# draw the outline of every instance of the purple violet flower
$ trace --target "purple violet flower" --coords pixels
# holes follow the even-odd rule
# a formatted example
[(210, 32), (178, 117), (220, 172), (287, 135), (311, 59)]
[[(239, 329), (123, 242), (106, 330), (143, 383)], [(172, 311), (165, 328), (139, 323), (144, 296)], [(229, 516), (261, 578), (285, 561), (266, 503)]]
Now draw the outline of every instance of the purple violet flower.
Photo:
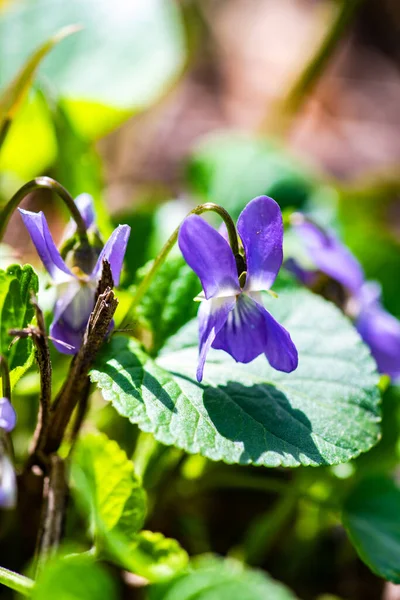
[(17, 419), (15, 411), (12, 405), (8, 399), (4, 397), (0, 397), (0, 428), (7, 432), (11, 432), (14, 428), (16, 424)]
[[(400, 379), (400, 321), (387, 312), (381, 304), (381, 288), (376, 282), (366, 282), (362, 267), (347, 247), (342, 244), (331, 231), (326, 231), (310, 221), (301, 216), (294, 224), (294, 228), (303, 240), (306, 250), (318, 270), (324, 273), (342, 285), (348, 294), (348, 298), (344, 309), (346, 313), (354, 319), (355, 325), (362, 338), (369, 347), (381, 373), (386, 373), (395, 381)], [(304, 270), (295, 260), (291, 259), (285, 264), (297, 277), (301, 281), (307, 285), (313, 285), (312, 280), (318, 276), (317, 271), (312, 272)]]
[(202, 380), (206, 356), (210, 347), (227, 351), (237, 362), (248, 363), (261, 354), (265, 355), (272, 367), (283, 372), (292, 372), (298, 366), (298, 354), (289, 334), (263, 306), (260, 291), (269, 289), (274, 282), (282, 263), (283, 222), (279, 205), (269, 197), (261, 196), (254, 199), (247, 205), (238, 218), (237, 229), (244, 248), (244, 270), (240, 274), (231, 247), (222, 234), (197, 215), (187, 217), (180, 228), (178, 242), (182, 253), (186, 261), (200, 279), (204, 292), (204, 297), (199, 310), (199, 331), (200, 343), (197, 380)]
[[(114, 231), (100, 253), (96, 262), (92, 261), (88, 266), (79, 265), (69, 268), (58, 251), (49, 230), (47, 222), (43, 212), (36, 213), (20, 209), (20, 213), (41, 260), (56, 286), (56, 294), (57, 298), (54, 310), (54, 316), (50, 329), (50, 335), (57, 350), (62, 353), (71, 354), (76, 354), (80, 347), (89, 317), (93, 309), (96, 290), (101, 275), (103, 260), (107, 260), (110, 264), (115, 286), (118, 285), (124, 257), (131, 228), (127, 225), (119, 225)], [(92, 200), (86, 193), (77, 198), (78, 207), (88, 228), (94, 224), (94, 214)]]

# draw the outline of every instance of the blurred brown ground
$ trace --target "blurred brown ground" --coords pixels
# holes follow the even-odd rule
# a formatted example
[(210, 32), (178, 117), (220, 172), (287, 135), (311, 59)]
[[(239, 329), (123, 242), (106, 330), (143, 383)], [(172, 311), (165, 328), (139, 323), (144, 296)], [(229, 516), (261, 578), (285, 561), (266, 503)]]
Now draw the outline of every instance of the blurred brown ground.
[[(144, 185), (156, 181), (167, 184), (177, 193), (182, 192), (180, 176), (182, 164), (188, 152), (201, 135), (220, 128), (230, 127), (258, 133), (274, 106), (284, 95), (322, 39), (335, 9), (335, 0), (199, 0), (195, 2), (181, 2), (186, 11), (195, 12), (195, 16), (201, 23), (197, 53), (192, 64), (177, 86), (156, 109), (133, 119), (118, 131), (101, 142), (100, 149), (107, 166), (108, 200), (112, 210), (118, 210), (138, 194)], [(287, 137), (288, 144), (298, 156), (343, 179), (352, 179), (367, 172), (396, 167), (400, 160), (400, 4), (397, 0), (366, 0), (358, 10), (356, 18), (314, 91), (295, 120)]]

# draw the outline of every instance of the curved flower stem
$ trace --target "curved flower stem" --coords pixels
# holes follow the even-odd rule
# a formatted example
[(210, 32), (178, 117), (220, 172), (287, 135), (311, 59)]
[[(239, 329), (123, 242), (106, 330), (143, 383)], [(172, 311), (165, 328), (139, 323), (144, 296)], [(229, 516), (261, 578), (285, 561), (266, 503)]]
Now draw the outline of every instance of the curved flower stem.
[(85, 223), (72, 197), (66, 189), (59, 183), (53, 179), (45, 176), (41, 176), (31, 180), (19, 189), (4, 207), (0, 215), (0, 240), (2, 239), (9, 220), (14, 211), (26, 195), (38, 189), (48, 189), (54, 192), (63, 200), (76, 223), (78, 234), (81, 240), (87, 242), (87, 233)]
[(11, 403), (11, 389), (9, 369), (7, 361), (4, 356), (0, 355), (0, 364), (2, 384), (2, 391), (3, 397), (7, 398)]
[(291, 124), (293, 118), (299, 111), (320, 78), (328, 62), (331, 58), (345, 32), (352, 20), (359, 6), (363, 0), (342, 0), (335, 16), (332, 20), (331, 24), (319, 47), (299, 75), (281, 103), (277, 106), (277, 111), (273, 111), (261, 126), (260, 131), (267, 133), (272, 133), (284, 134)]
[[(177, 240), (181, 223), (175, 230), (165, 244), (155, 259), (151, 268), (138, 287), (128, 311), (127, 316), (136, 308), (147, 291), (156, 273), (166, 259)], [(229, 213), (222, 207), (213, 203), (204, 203), (195, 208), (186, 215), (185, 219), (189, 216), (194, 214), (198, 215), (208, 211), (216, 212), (223, 220), (227, 227), (230, 245), (235, 256), (239, 255), (239, 248), (238, 237), (235, 225)], [(123, 330), (124, 325), (120, 326)], [(127, 320), (125, 316), (124, 322)]]

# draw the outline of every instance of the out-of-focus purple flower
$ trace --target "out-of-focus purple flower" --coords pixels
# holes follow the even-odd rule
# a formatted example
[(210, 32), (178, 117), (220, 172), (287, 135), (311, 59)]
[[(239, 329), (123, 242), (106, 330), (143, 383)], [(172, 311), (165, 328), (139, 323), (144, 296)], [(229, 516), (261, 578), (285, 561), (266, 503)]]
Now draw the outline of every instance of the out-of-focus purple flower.
[(16, 505), (17, 492), (16, 477), (11, 458), (9, 454), (9, 445), (5, 433), (11, 432), (14, 428), (16, 424), (16, 413), (8, 398), (2, 397), (0, 400), (0, 507), (5, 508), (12, 508)]
[(2, 443), (0, 446), (0, 507), (9, 509), (15, 507), (17, 499), (17, 486), (15, 470), (8, 452), (3, 452)]
[(265, 196), (260, 196), (251, 201), (242, 212), (237, 223), (237, 228), (244, 251), (243, 256), (238, 260), (238, 264), (243, 263), (243, 268), (238, 268), (236, 259), (229, 244), (223, 236), (198, 215), (191, 215), (185, 220), (180, 229), (178, 241), (182, 254), (189, 265), (200, 278), (204, 292), (204, 298), (199, 309), (199, 331), (200, 343), (197, 381), (202, 380), (206, 356), (210, 347), (225, 350), (238, 362), (247, 363), (264, 353), (272, 367), (283, 372), (292, 372), (298, 365), (297, 351), (288, 333), (262, 305), (261, 290), (269, 290), (275, 280), (282, 263), (283, 224), (280, 208), (274, 200)]
[(400, 322), (383, 308), (381, 301), (381, 293), (380, 286), (375, 282), (366, 282), (362, 267), (349, 250), (336, 237), (332, 232), (326, 231), (302, 216), (294, 219), (294, 228), (300, 236), (309, 255), (318, 271), (305, 270), (294, 260), (287, 261), (286, 265), (290, 271), (296, 275), (298, 279), (310, 287), (314, 286), (319, 271), (324, 273), (342, 285), (347, 293), (347, 300), (344, 307), (345, 312), (354, 319), (355, 325), (362, 338), (369, 347), (377, 363), (379, 371), (387, 374), (395, 381), (400, 379)]
[(14, 428), (16, 424), (17, 419), (15, 411), (12, 405), (8, 399), (4, 397), (0, 397), (0, 428), (7, 432), (11, 432)]
[[(126, 225), (119, 225), (114, 231), (97, 258), (94, 253), (81, 256), (81, 262), (69, 268), (61, 256), (54, 243), (43, 212), (36, 213), (19, 209), (21, 216), (39, 255), (45, 267), (49, 273), (57, 290), (53, 321), (50, 328), (50, 335), (57, 350), (67, 354), (76, 354), (81, 346), (83, 335), (90, 315), (93, 309), (96, 290), (102, 272), (103, 260), (107, 260), (110, 264), (115, 286), (118, 285), (124, 257), (130, 232), (130, 227)], [(82, 201), (78, 206), (87, 226), (94, 225), (94, 214), (90, 196), (84, 194)]]

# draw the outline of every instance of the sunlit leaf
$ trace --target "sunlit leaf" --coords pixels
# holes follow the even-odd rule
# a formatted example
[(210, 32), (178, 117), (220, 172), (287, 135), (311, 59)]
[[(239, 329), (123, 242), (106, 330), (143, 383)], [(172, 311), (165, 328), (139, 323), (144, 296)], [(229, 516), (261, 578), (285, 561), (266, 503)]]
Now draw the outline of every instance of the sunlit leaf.
[(194, 560), (189, 572), (164, 584), (150, 587), (148, 596), (149, 600), (201, 600), (296, 600), (294, 594), (285, 586), (269, 577), (265, 572), (253, 569), (246, 568), (243, 564), (231, 559), (224, 559), (213, 556), (203, 556)]
[(33, 362), (33, 346), (30, 338), (20, 339), (10, 347), (13, 338), (8, 333), (10, 329), (22, 329), (32, 322), (34, 315), (34, 309), (31, 303), (31, 292), (38, 293), (38, 277), (30, 265), (23, 266), (13, 265), (4, 271), (0, 271), (0, 353), (8, 359), (12, 388)]
[(152, 360), (134, 339), (116, 335), (105, 348), (90, 375), (102, 391), (104, 397), (111, 402), (120, 414), (127, 417), (144, 431), (152, 432), (158, 440), (213, 459), (233, 463), (273, 466), (324, 465), (344, 462), (371, 448), (379, 439), (379, 408), (378, 375), (368, 349), (363, 343), (349, 321), (333, 305), (305, 290), (297, 290), (289, 287), (281, 292), (278, 301), (266, 295), (265, 302), (271, 312), (289, 331), (299, 351), (299, 368), (289, 375), (271, 369), (263, 355), (248, 365), (238, 364), (224, 352), (211, 350), (206, 364), (204, 379), (200, 385), (195, 379), (198, 346), (196, 321), (191, 322), (168, 343), (156, 361)]
[(52, 598), (59, 600), (115, 600), (119, 599), (118, 587), (111, 575), (105, 568), (91, 560), (80, 557), (72, 559), (55, 558), (50, 561), (41, 572), (33, 589), (32, 600), (48, 600)]
[[(99, 521), (103, 530), (111, 530), (123, 517), (126, 528), (133, 532), (137, 532), (142, 527), (146, 510), (146, 500), (144, 491), (134, 472), (133, 464), (115, 441), (108, 439), (104, 434), (93, 434), (82, 437), (79, 441), (74, 451), (73, 470), (74, 479), (77, 487), (83, 490), (83, 497), (88, 498), (93, 510), (94, 522)], [(128, 514), (126, 514), (126, 506), (128, 506)]]

